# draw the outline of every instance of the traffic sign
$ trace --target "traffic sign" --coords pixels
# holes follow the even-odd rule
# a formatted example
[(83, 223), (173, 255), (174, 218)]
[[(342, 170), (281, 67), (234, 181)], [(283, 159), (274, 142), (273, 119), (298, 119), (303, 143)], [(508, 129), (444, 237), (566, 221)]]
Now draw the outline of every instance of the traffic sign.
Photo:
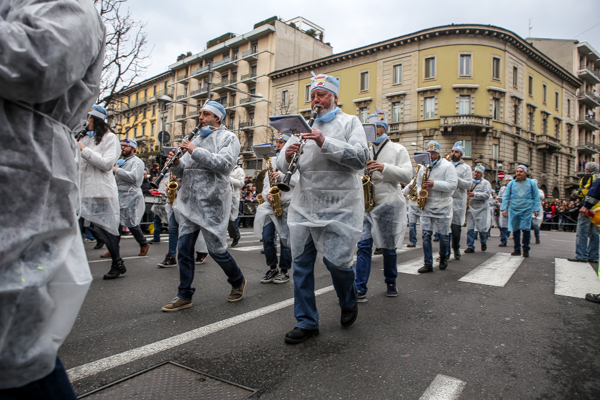
[(158, 133), (158, 141), (164, 144), (169, 142), (170, 140), (170, 135), (169, 133), (165, 131), (162, 131)]
[(505, 177), (505, 173), (501, 171), (499, 171), (498, 174), (498, 180), (503, 180)]

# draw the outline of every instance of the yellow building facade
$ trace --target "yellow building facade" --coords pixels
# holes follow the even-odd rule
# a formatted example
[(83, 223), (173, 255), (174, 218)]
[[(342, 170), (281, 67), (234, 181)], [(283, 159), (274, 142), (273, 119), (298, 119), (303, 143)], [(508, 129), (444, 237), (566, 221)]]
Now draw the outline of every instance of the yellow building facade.
[(494, 183), (498, 171), (514, 174), (517, 164), (529, 165), (532, 176), (540, 181), (540, 186), (548, 195), (564, 197), (575, 178), (575, 139), (574, 135), (576, 90), (582, 84), (579, 79), (514, 33), (501, 28), (481, 25), (449, 25), (425, 30), (270, 73), (275, 94), (285, 91), (299, 99), (293, 112), (309, 113), (310, 107), (306, 93), (312, 71), (340, 77), (340, 101), (343, 112), (356, 115), (363, 120), (377, 108), (387, 111), (391, 139), (405, 145), (411, 154), (431, 140), (439, 141), (445, 157), (456, 141), (462, 140), (467, 150), (466, 161), (472, 165), (482, 162), (486, 167), (486, 178)]

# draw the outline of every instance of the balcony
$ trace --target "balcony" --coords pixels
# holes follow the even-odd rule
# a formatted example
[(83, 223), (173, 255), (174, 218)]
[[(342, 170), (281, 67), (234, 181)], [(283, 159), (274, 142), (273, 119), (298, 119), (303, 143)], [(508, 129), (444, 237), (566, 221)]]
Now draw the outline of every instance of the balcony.
[(185, 119), (183, 118), (185, 118), (185, 114), (180, 114), (175, 116), (175, 120)]
[(195, 78), (196, 79), (200, 79), (206, 75), (208, 75), (209, 67), (207, 64), (206, 66), (200, 67), (196, 69), (191, 72), (191, 77)]
[(256, 61), (258, 58), (258, 53), (257, 55), (258, 50), (255, 48), (242, 52), (242, 59), (246, 60), (247, 61)]
[(254, 121), (254, 119), (251, 119), (247, 122), (241, 122), (239, 125), (239, 129), (243, 131), (246, 131), (253, 130), (254, 126), (255, 126)]
[(195, 98), (205, 97), (207, 95), (208, 89), (209, 88), (200, 88), (190, 92), (190, 97)]
[(240, 102), (239, 100), (240, 105), (241, 105), (246, 108), (251, 108), (255, 107), (255, 100), (251, 97), (246, 97), (244, 98), (240, 98)]
[(600, 153), (600, 146), (597, 145), (591, 142), (587, 142), (582, 140), (576, 148), (578, 152), (591, 155), (595, 154)]
[(579, 102), (584, 104), (590, 108), (593, 108), (600, 107), (600, 98), (596, 92), (596, 97), (593, 92), (586, 91), (582, 91), (580, 88), (580, 93), (577, 97), (577, 98)]
[(241, 78), (240, 82), (245, 83), (247, 84), (252, 83), (256, 84), (257, 82), (256, 75), (257, 77), (256, 73), (249, 73), (241, 76)]
[[(492, 118), (487, 116), (469, 115), (451, 115), (449, 116), (440, 116), (440, 129), (445, 133), (451, 133), (453, 129), (470, 128), (475, 128), (478, 132), (476, 133), (489, 133), (492, 129)], [(463, 133), (467, 132), (460, 132)]]
[(179, 75), (176, 79), (178, 80), (176, 81), (181, 81), (187, 79), (188, 77), (188, 75), (186, 74), (183, 74)]
[(229, 79), (222, 79), (221, 82), (219, 82), (213, 86), (213, 91), (217, 93), (221, 93), (225, 92), (229, 90), (227, 86), (227, 85), (231, 84), (230, 83)]
[(199, 115), (200, 114), (200, 110), (198, 109), (199, 110), (191, 111), (190, 110), (188, 117), (194, 117)]
[(537, 135), (535, 141), (537, 150), (546, 150), (552, 152), (558, 151), (561, 149), (561, 145), (559, 139), (546, 135)]
[(579, 186), (579, 178), (576, 176), (566, 176), (564, 177), (565, 181), (565, 186), (568, 187)]
[(580, 69), (577, 71), (578, 77), (593, 85), (599, 84), (600, 82), (600, 74), (597, 72), (591, 69), (586, 66), (580, 66)]
[(578, 126), (589, 130), (599, 130), (600, 128), (600, 122), (599, 122), (593, 118), (587, 116), (583, 119), (581, 119), (577, 121)]
[(228, 131), (232, 131), (232, 133), (235, 129), (235, 125), (232, 123), (230, 124), (226, 124), (225, 126)]
[(237, 60), (235, 60), (230, 57), (221, 60), (213, 63), (213, 70), (219, 72), (224, 71), (234, 66), (237, 66)]
[(166, 90), (158, 90), (154, 97), (158, 99), (159, 98), (164, 95), (171, 96), (173, 95), (173, 89), (168, 89)]
[(389, 125), (389, 131), (392, 132), (396, 132), (400, 130), (400, 123), (393, 123)]

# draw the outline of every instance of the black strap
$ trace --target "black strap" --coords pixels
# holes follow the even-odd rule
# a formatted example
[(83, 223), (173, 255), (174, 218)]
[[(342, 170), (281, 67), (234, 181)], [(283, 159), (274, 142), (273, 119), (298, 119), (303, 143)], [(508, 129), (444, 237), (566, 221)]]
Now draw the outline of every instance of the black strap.
[(381, 152), (386, 144), (389, 142), (389, 138), (385, 138), (387, 139), (382, 143), (377, 152), (376, 153), (374, 147), (373, 149), (374, 155), (373, 159), (376, 161), (378, 156)]

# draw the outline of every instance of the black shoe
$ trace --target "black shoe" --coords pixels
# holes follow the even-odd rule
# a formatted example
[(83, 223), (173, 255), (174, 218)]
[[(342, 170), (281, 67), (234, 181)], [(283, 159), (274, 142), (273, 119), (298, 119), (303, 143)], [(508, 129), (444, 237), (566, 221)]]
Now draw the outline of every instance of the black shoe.
[(160, 244), (160, 240), (156, 240), (153, 239), (146, 242), (149, 244)]
[(199, 265), (204, 263), (208, 255), (208, 253), (206, 253), (196, 252), (196, 255), (195, 264)]
[(234, 238), (232, 242), (230, 247), (235, 247), (238, 243), (241, 237), (239, 234), (238, 236)]
[(433, 242), (439, 242), (439, 239), (435, 239), (434, 237)]
[(511, 256), (519, 256), (521, 255), (521, 251), (519, 250), (514, 250), (511, 254)]
[(161, 263), (158, 264), (159, 267), (164, 268), (172, 267), (177, 266), (177, 262), (176, 258), (169, 255), (169, 253), (167, 253), (165, 260)]
[(94, 249), (100, 249), (104, 246), (104, 242), (100, 240), (98, 240), (96, 244), (93, 248)]
[(487, 249), (487, 243), (482, 243), (481, 246), (481, 251), (486, 251)]
[(566, 260), (573, 262), (588, 262), (588, 260), (584, 260), (576, 258), (569, 258)]
[(126, 272), (126, 269), (123, 260), (118, 261), (112, 265), (110, 271), (106, 274), (104, 275), (103, 279), (106, 280), (115, 279)]
[(464, 253), (474, 253), (474, 249), (470, 248), (466, 248), (468, 249), (465, 249)]
[(540, 239), (536, 239), (536, 244), (540, 244), (540, 242), (541, 244)]
[(441, 257), (439, 264), (439, 269), (441, 270), (445, 270), (447, 268), (448, 264), (448, 258), (446, 257)]
[(288, 332), (285, 336), (285, 342), (291, 344), (298, 344), (303, 342), (307, 339), (311, 337), (319, 335), (319, 330), (317, 329), (312, 330), (295, 327), (294, 329)]
[(600, 294), (587, 293), (585, 297), (586, 300), (596, 303), (600, 303)]
[(589, 261), (590, 265), (594, 266), (598, 266), (598, 262), (599, 264), (598, 260), (589, 260), (588, 263)]
[(523, 257), (529, 257), (529, 251), (527, 250), (523, 250)]
[(340, 324), (341, 322), (342, 327), (348, 327), (352, 325), (355, 321), (357, 319), (358, 311), (358, 307), (356, 303), (352, 310), (342, 310), (341, 315)]
[(418, 272), (419, 273), (424, 273), (433, 272), (433, 266), (431, 265), (425, 265), (419, 269)]
[(455, 260), (460, 260), (461, 256), (460, 250), (454, 250), (454, 256)]
[(499, 244), (499, 247), (507, 247), (507, 243), (506, 243), (502, 242), (504, 243)]
[(375, 249), (373, 254), (376, 255), (380, 255), (382, 254), (382, 250), (381, 248), (377, 248)]

